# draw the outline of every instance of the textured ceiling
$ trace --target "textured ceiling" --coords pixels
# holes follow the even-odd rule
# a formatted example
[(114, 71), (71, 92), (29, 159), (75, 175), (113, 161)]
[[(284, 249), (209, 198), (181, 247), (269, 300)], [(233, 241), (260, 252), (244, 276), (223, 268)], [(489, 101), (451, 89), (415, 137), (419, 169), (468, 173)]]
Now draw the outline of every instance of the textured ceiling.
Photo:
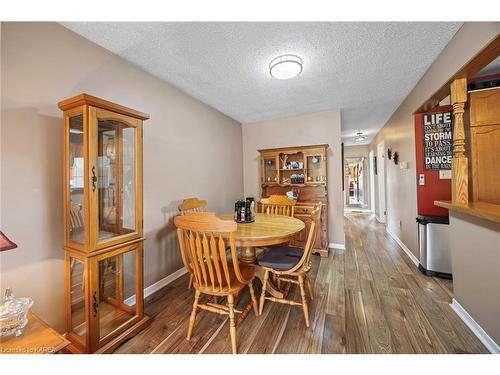
[[(356, 143), (351, 140), (358, 129), (368, 134), (367, 143), (384, 124), (460, 27), (462, 23), (445, 23), (413, 22), (409, 23), (285, 22), (247, 23), (199, 22), (125, 22), (70, 22), (63, 25), (235, 119), (244, 123), (333, 109), (342, 109), (342, 136), (346, 145)], [(297, 54), (304, 60), (303, 72), (294, 79), (282, 81), (274, 79), (269, 75), (268, 64), (272, 58), (285, 53)]]

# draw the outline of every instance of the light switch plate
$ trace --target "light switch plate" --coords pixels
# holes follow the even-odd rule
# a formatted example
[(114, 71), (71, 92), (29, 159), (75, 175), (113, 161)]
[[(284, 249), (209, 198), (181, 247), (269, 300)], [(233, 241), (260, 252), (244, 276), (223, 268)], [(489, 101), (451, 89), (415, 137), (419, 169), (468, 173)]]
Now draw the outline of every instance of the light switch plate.
[(425, 174), (420, 174), (419, 176), (419, 180), (418, 184), (421, 186), (425, 185)]
[(442, 179), (451, 179), (452, 177), (452, 175), (451, 170), (440, 170), (439, 173), (439, 178)]

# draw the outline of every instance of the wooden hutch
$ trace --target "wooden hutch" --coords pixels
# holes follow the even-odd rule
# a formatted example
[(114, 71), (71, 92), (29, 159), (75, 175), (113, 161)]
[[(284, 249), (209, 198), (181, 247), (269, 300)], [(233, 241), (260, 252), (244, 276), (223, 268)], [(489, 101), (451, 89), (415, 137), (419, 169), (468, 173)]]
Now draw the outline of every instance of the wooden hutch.
[(310, 223), (310, 215), (315, 203), (322, 202), (321, 224), (314, 247), (314, 251), (322, 256), (328, 256), (328, 229), (327, 156), (328, 144), (267, 149), (258, 150), (260, 154), (261, 176), (261, 198), (266, 198), (273, 194), (284, 195), (291, 190), (297, 199), (294, 216), (304, 221), (306, 228), (297, 237), (294, 242), (294, 246), (304, 247), (307, 239), (307, 234)]
[(83, 353), (100, 353), (111, 352), (123, 341), (148, 325), (150, 320), (143, 313), (143, 212), (142, 179), (142, 125), (149, 115), (85, 94), (81, 94), (59, 103), (59, 108), (64, 111), (64, 222), (66, 338), (70, 340), (69, 351)]

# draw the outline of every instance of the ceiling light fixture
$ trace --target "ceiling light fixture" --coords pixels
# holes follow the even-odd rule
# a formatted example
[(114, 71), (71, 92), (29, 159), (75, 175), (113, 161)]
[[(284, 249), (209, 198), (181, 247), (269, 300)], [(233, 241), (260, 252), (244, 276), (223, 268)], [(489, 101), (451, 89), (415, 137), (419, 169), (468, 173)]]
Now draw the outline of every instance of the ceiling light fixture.
[(303, 66), (303, 62), (301, 58), (295, 55), (282, 55), (273, 59), (270, 63), (269, 67), (271, 76), (277, 79), (286, 80), (294, 77), (301, 73)]
[(366, 139), (366, 138), (367, 137), (363, 136), (363, 132), (357, 132), (356, 135), (357, 136), (353, 139), (357, 142), (360, 142)]

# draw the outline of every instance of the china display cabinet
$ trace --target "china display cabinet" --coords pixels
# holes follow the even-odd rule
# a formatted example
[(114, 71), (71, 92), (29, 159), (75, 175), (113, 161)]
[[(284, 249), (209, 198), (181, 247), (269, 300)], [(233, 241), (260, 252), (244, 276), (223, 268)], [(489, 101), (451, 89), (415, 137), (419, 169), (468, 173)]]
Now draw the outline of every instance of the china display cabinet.
[(59, 108), (64, 111), (64, 223), (66, 336), (71, 342), (70, 351), (83, 353), (110, 352), (122, 342), (144, 328), (149, 322), (143, 311), (143, 239), (142, 190), (142, 126), (148, 115), (86, 94), (82, 94), (59, 103)]
[(261, 197), (266, 198), (273, 194), (283, 195), (290, 192), (296, 197), (297, 201), (295, 208), (295, 217), (303, 220), (307, 229), (297, 236), (294, 242), (295, 246), (304, 247), (310, 223), (310, 215), (316, 202), (323, 202), (322, 212), (320, 221), (321, 225), (313, 250), (323, 256), (328, 256), (328, 219), (327, 215), (328, 207), (327, 182), (327, 160), (328, 144), (320, 145), (302, 146), (259, 150), (261, 163)]

